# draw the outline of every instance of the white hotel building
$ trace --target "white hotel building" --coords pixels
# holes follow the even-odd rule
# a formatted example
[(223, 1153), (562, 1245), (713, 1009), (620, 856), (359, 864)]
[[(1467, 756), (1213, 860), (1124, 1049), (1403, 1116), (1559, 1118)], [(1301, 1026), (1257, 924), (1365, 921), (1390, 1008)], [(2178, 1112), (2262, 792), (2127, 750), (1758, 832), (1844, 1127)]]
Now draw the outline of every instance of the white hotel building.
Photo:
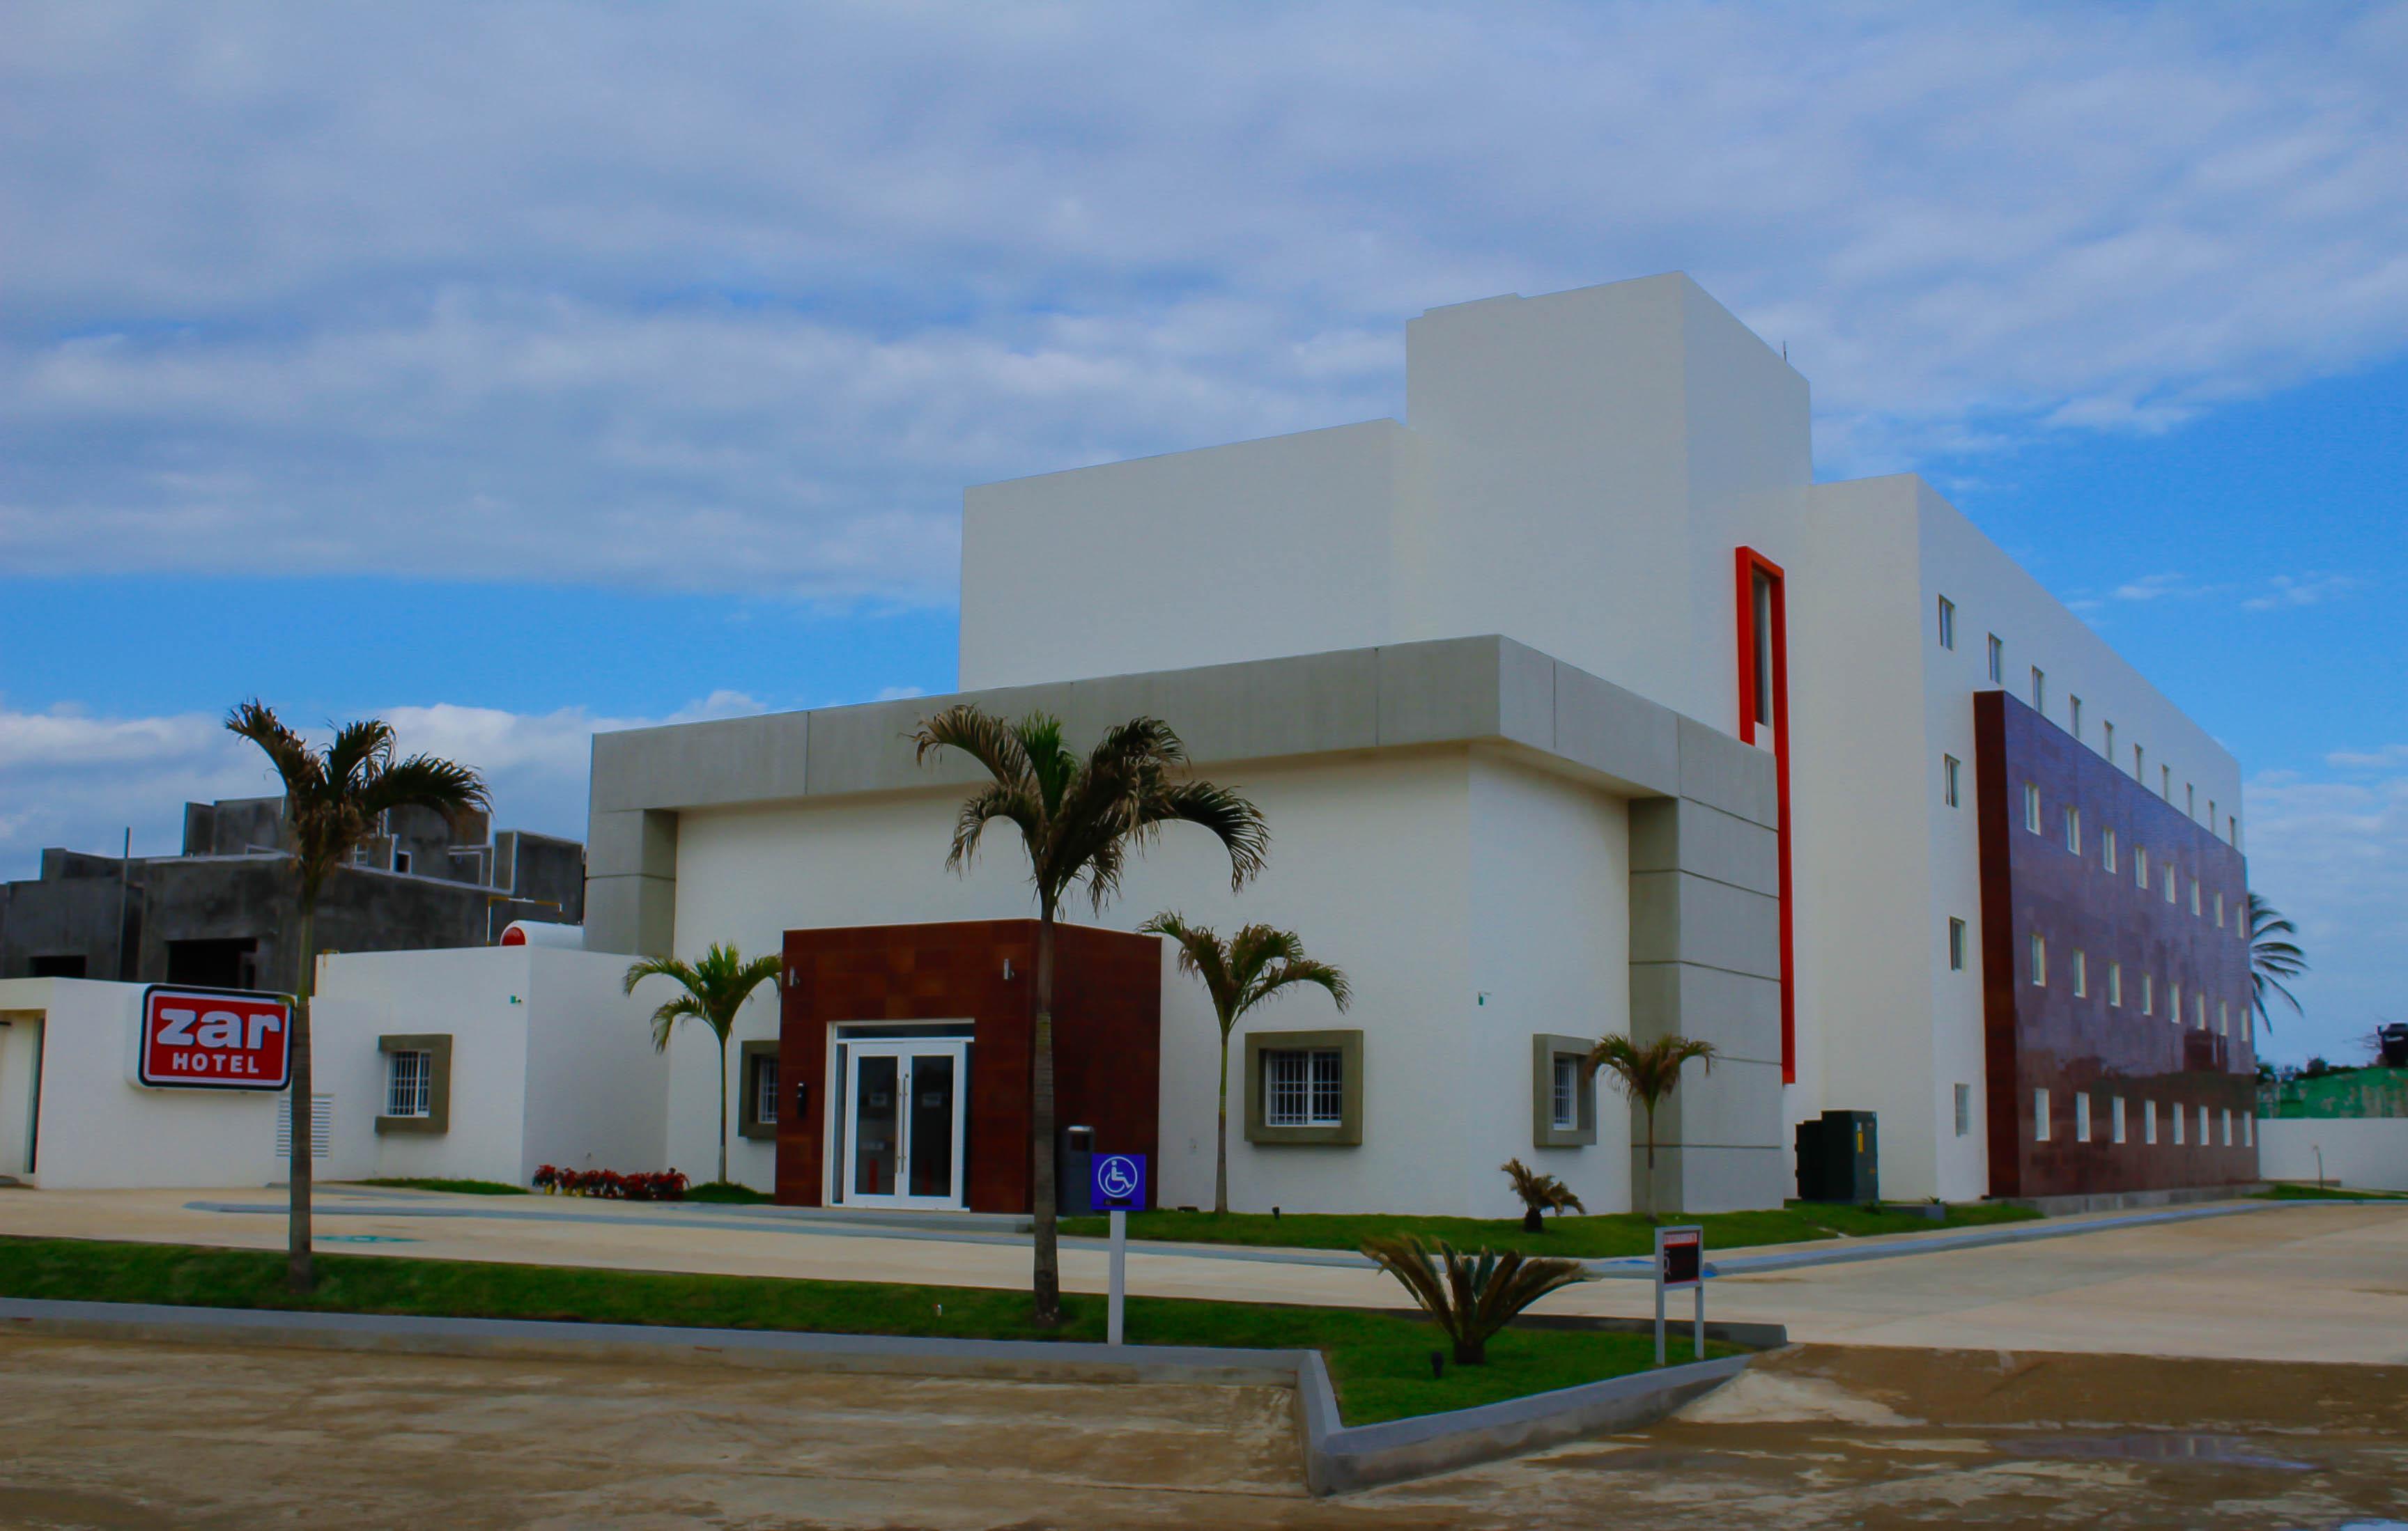
[[(1512, 295), (1431, 310), (1409, 324), (1407, 416), (985, 485), (966, 496), (959, 684), (991, 709), (1058, 711), (1082, 748), (1108, 723), (1152, 712), (1182, 733), (1202, 774), (1244, 789), (1269, 816), (1269, 870), (1236, 897), (1210, 837), (1174, 829), (1093, 924), (1125, 932), (1165, 907), (1218, 926), (1273, 921), (1354, 977), (1356, 1003), (1341, 1017), (1314, 991), (1253, 1015), (1232, 1082), (1234, 1206), (1501, 1214), (1513, 1209), (1498, 1164), (1515, 1154), (1562, 1177), (1598, 1212), (1633, 1205), (1633, 1115), (1612, 1092), (1556, 1091), (1558, 1058), (1603, 1033), (1682, 1031), (1722, 1050), (1710, 1077), (1694, 1067), (1660, 1124), (1659, 1197), (1698, 1210), (1777, 1203), (1792, 1191), (1792, 1127), (1828, 1108), (1877, 1112), (1885, 1195), (1955, 1199), (2248, 1180), (2255, 1149), (2155, 1140), (2157, 1121), (2207, 1123), (2249, 1066), (2240, 938), (2242, 794), (2236, 761), (1917, 477), (1814, 482), (1807, 380), (1685, 276), (1667, 275), (1528, 299)], [(1010, 1022), (1015, 928), (1033, 910), (1016, 843), (1000, 835), (967, 878), (942, 868), (966, 766), (916, 767), (904, 734), (945, 697), (598, 736), (595, 746), (587, 945), (596, 951), (785, 950), (796, 971), (745, 1021), (745, 1137), (731, 1169), (795, 1202), (1013, 1209), (1025, 1203), (1025, 1037)], [(1202, 993), (1161, 952), (1149, 980), (1095, 997), (1098, 1061), (1066, 1075), (1065, 1115), (1154, 1154), (1158, 1202), (1200, 1204), (1211, 1195), (1215, 1026)], [(715, 1047), (698, 1034), (674, 1043), (666, 1158), (690, 1168), (712, 1159)], [(2098, 857), (2108, 829), (2206, 894), (2166, 904)], [(2120, 998), (2143, 978), (2205, 1002), (2200, 1027)], [(1263, 1080), (1291, 1069), (1329, 1088), (1302, 1105)]]

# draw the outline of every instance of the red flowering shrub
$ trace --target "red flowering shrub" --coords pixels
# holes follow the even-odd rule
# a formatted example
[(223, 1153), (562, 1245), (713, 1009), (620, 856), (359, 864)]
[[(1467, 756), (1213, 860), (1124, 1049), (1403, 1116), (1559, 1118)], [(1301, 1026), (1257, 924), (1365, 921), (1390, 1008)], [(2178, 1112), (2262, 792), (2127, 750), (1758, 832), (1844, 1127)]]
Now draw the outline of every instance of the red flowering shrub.
[(684, 1199), (690, 1178), (679, 1171), (624, 1173), (606, 1169), (593, 1170), (564, 1169), (548, 1165), (539, 1167), (532, 1182), (539, 1189), (567, 1195), (641, 1201), (676, 1201)]

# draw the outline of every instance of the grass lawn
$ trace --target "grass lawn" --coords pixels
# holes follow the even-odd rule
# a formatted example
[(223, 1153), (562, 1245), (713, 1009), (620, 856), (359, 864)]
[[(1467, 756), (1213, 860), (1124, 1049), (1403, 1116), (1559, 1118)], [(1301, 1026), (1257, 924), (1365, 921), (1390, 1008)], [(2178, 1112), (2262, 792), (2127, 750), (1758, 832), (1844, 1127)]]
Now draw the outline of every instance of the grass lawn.
[(405, 1188), (441, 1193), (485, 1195), (529, 1195), (527, 1188), (502, 1182), (475, 1179), (418, 1178), (380, 1178), (348, 1182), (371, 1186)]
[(2358, 1199), (2408, 1199), (2408, 1193), (2304, 1184), (2293, 1182), (2278, 1182), (2266, 1191), (2256, 1194), (2258, 1199), (2296, 1200)]
[[(1066, 1295), (1067, 1325), (1048, 1335), (1031, 1327), (1025, 1292), (593, 1269), (319, 1253), (317, 1290), (299, 1297), (283, 1288), (283, 1253), (89, 1240), (0, 1238), (0, 1296), (55, 1299), (988, 1338), (1103, 1340), (1106, 1313), (1101, 1296)], [(1436, 1327), (1405, 1316), (1294, 1307), (1133, 1297), (1127, 1305), (1127, 1333), (1134, 1343), (1320, 1350), (1326, 1355), (1347, 1424), (1363, 1424), (1467, 1407), (1647, 1369), (1653, 1365), (1653, 1336), (1596, 1331), (1510, 1328), (1490, 1341), (1488, 1365), (1430, 1375), (1429, 1353), (1445, 1343)], [(1729, 1346), (1709, 1345), (1709, 1355), (1735, 1353)]]
[[(1448, 1240), (1460, 1248), (1520, 1249), (1527, 1252), (1591, 1258), (1650, 1254), (1654, 1228), (1642, 1215), (1549, 1216), (1544, 1234), (1525, 1234), (1518, 1219), (1486, 1220), (1395, 1215), (1199, 1213), (1157, 1210), (1129, 1214), (1128, 1233), (1135, 1239), (1321, 1249), (1357, 1249), (1367, 1236), (1414, 1233)], [(2027, 1209), (1985, 1204), (1951, 1205), (1945, 1218), (1935, 1220), (1902, 1211), (1841, 1205), (1792, 1203), (1783, 1209), (1666, 1218), (1666, 1223), (1702, 1223), (1707, 1251), (1880, 1234), (1906, 1233), (2029, 1220), (2041, 1215)], [(1110, 1229), (1104, 1216), (1064, 1218), (1063, 1234), (1104, 1238)]]
[(690, 1185), (683, 1199), (694, 1202), (725, 1204), (754, 1205), (771, 1203), (773, 1196), (739, 1182), (714, 1181)]

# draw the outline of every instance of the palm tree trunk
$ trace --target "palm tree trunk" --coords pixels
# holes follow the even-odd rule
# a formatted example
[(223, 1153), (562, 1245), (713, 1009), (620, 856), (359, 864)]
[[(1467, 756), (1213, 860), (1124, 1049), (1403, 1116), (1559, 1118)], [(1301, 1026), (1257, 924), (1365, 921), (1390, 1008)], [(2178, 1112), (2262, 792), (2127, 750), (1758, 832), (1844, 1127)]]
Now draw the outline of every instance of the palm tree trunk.
[(728, 1093), (727, 1049), (727, 1035), (724, 1031), (719, 1037), (720, 1057), (719, 1079), (719, 1122), (717, 1144), (718, 1165), (718, 1181), (724, 1184), (727, 1181), (727, 1151), (726, 1137)]
[(1036, 1009), (1033, 1023), (1031, 1122), (1033, 1166), (1034, 1322), (1049, 1328), (1061, 1323), (1057, 1233), (1057, 1193), (1055, 1166), (1055, 1102), (1052, 1009), (1055, 958), (1054, 909), (1052, 898), (1041, 901), (1038, 940)]
[(1231, 1023), (1224, 1023), (1221, 1033), (1221, 1042), (1216, 1145), (1215, 1215), (1225, 1215), (1228, 1212), (1226, 1144), (1227, 1129), (1228, 1061)]
[(1656, 1166), (1656, 1104), (1652, 1099), (1645, 1102), (1644, 1109), (1646, 1141), (1646, 1172), (1644, 1180), (1645, 1194), (1644, 1202), (1646, 1214), (1651, 1223), (1656, 1222), (1654, 1195), (1654, 1170)]
[(290, 1155), (288, 1173), (288, 1287), (294, 1292), (308, 1292), (315, 1283), (311, 1252), (312, 1213), (311, 1179), (313, 1066), (310, 1023), (311, 997), (314, 985), (314, 903), (305, 902), (299, 912), (299, 966), (289, 1041), (290, 1061), (289, 1103), (291, 1111)]

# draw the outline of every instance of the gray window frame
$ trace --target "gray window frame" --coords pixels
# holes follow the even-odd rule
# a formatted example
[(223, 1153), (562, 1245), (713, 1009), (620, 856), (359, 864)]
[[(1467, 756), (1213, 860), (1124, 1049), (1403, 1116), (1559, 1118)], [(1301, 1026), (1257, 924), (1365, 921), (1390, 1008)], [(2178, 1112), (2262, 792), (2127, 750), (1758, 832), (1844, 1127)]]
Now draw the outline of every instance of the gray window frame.
[[(738, 1135), (744, 1139), (774, 1141), (778, 1129), (776, 1121), (764, 1122), (759, 1118), (754, 1060), (765, 1056), (776, 1065), (780, 1054), (780, 1043), (775, 1039), (758, 1039), (739, 1042)], [(781, 1078), (777, 1088), (782, 1091), (787, 1087), (781, 1069)]]
[[(423, 1052), (429, 1054), (428, 1109), (423, 1116), (377, 1115), (373, 1130), (379, 1135), (438, 1136), (448, 1133), (452, 1047), (452, 1034), (395, 1034), (380, 1036), (378, 1043), (379, 1057), (385, 1059), (397, 1052)], [(390, 1063), (386, 1063), (386, 1079), (380, 1088), (380, 1104), (389, 1100)]]
[[(1585, 1063), (1596, 1043), (1596, 1038), (1564, 1034), (1535, 1034), (1533, 1037), (1532, 1110), (1533, 1146), (1541, 1149), (1593, 1146), (1597, 1140), (1596, 1073)], [(1571, 1127), (1559, 1127), (1555, 1123), (1554, 1103), (1555, 1069), (1556, 1059), (1568, 1056), (1575, 1060), (1576, 1122)]]
[[(1244, 1038), (1245, 1140), (1264, 1146), (1359, 1146), (1364, 1138), (1364, 1034), (1360, 1029), (1330, 1030), (1248, 1033)], [(1340, 1123), (1321, 1125), (1273, 1125), (1268, 1121), (1264, 1081), (1266, 1052), (1330, 1050), (1340, 1052), (1341, 1107)]]

